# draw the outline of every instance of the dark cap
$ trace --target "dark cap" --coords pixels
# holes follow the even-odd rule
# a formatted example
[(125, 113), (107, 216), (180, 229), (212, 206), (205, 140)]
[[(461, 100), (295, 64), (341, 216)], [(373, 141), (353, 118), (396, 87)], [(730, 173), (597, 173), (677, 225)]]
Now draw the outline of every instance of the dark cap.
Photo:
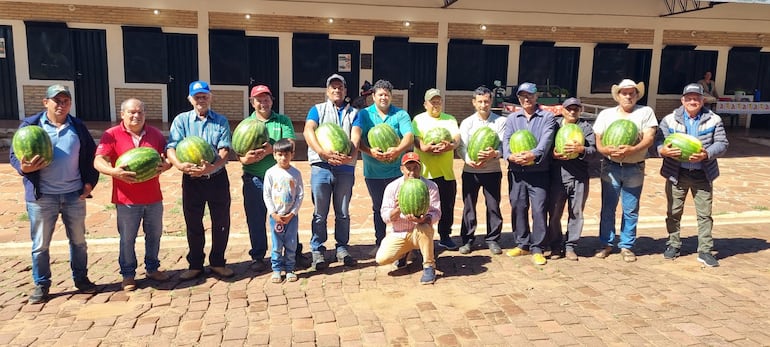
[(582, 107), (582, 104), (579, 98), (572, 97), (565, 100), (562, 105), (563, 108), (566, 108), (574, 105)]
[(528, 82), (524, 82), (518, 86), (517, 93), (516, 92), (517, 96), (520, 92), (527, 92), (531, 94), (535, 94), (537, 91), (536, 85), (533, 83)]
[(71, 98), (71, 94), (69, 89), (67, 86), (60, 84), (55, 84), (48, 87), (46, 93), (46, 99), (50, 99), (61, 93), (63, 93), (67, 95), (67, 96)]
[(686, 85), (683, 90), (682, 95), (685, 95), (691, 93), (695, 93), (700, 95), (704, 95), (703, 87), (699, 84), (695, 83), (691, 83), (691, 84)]

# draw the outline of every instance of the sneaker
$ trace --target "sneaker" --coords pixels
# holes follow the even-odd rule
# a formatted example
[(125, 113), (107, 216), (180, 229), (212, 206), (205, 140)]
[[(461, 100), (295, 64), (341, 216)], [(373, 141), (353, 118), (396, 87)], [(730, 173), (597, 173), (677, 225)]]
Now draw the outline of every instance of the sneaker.
[(565, 258), (568, 260), (573, 261), (577, 261), (579, 260), (578, 256), (574, 250), (567, 250), (565, 253)]
[(439, 246), (444, 248), (448, 250), (457, 250), (458, 246), (454, 243), (450, 236), (442, 236), (438, 244)]
[(472, 241), (468, 241), (458, 248), (459, 253), (464, 254), (470, 254), (472, 251)]
[(281, 283), (282, 281), (281, 272), (279, 271), (274, 271), (271, 277), (271, 282), (274, 283)]
[(517, 247), (507, 251), (506, 254), (507, 256), (512, 257), (516, 257), (530, 254), (530, 252), (529, 250), (525, 250), (521, 248)]
[(338, 252), (337, 255), (337, 260), (342, 263), (346, 266), (351, 267), (355, 266), (358, 262), (346, 251), (342, 251), (344, 252)]
[(47, 301), (49, 297), (49, 288), (38, 285), (38, 287), (37, 285), (30, 296), (29, 295), (28, 302), (30, 304), (37, 304), (42, 303)]
[(296, 282), (298, 279), (297, 275), (293, 272), (290, 272), (286, 274), (286, 280), (289, 282)]
[(498, 255), (502, 254), (502, 250), (499, 244), (495, 241), (487, 241), (487, 246), (490, 251), (493, 255)]
[(532, 260), (533, 264), (538, 265), (544, 265), (548, 262), (547, 261), (545, 257), (542, 253), (535, 253), (534, 255), (533, 253)]
[(627, 248), (622, 248), (620, 254), (621, 252), (622, 259), (626, 262), (634, 262), (637, 260), (635, 255), (631, 250)]
[(600, 249), (595, 253), (595, 257), (602, 259), (607, 258), (612, 252), (612, 247), (610, 246), (606, 246)]
[(325, 260), (322, 252), (313, 252), (312, 255), (312, 261), (310, 269), (313, 271), (320, 271), (326, 268), (328, 265)]
[(564, 257), (564, 251), (561, 249), (552, 249), (549, 258), (552, 260), (556, 260), (560, 259)]
[(87, 277), (80, 280), (76, 280), (75, 283), (75, 287), (82, 293), (91, 294), (96, 293), (96, 285), (92, 282), (91, 282)]
[(184, 281), (193, 279), (199, 277), (203, 272), (202, 270), (198, 269), (190, 269), (186, 270), (180, 274), (179, 279)]
[(146, 274), (146, 278), (161, 282), (165, 281), (169, 279), (169, 275), (163, 271), (158, 270)]
[(220, 267), (211, 266), (210, 268), (212, 272), (221, 277), (226, 278), (233, 277), (234, 275), (234, 271), (229, 268), (224, 266)]
[(393, 263), (393, 271), (405, 268), (408, 264), (407, 263), (407, 259), (409, 254), (407, 254)]
[(267, 267), (263, 259), (253, 259), (249, 267), (252, 271), (259, 273), (264, 272), (267, 268)]
[(698, 261), (704, 264), (709, 267), (718, 267), (719, 263), (717, 259), (709, 252), (710, 253), (703, 252), (699, 252), (698, 257)]
[(428, 267), (423, 269), (423, 274), (420, 280), (420, 283), (424, 285), (428, 284), (432, 284), (435, 282), (436, 278), (435, 269), (432, 267)]
[(665, 259), (673, 260), (680, 256), (680, 249), (672, 246), (668, 246), (664, 252), (663, 255)]
[(136, 283), (134, 277), (125, 277), (122, 281), (121, 288), (122, 286), (123, 291), (129, 292), (137, 289)]

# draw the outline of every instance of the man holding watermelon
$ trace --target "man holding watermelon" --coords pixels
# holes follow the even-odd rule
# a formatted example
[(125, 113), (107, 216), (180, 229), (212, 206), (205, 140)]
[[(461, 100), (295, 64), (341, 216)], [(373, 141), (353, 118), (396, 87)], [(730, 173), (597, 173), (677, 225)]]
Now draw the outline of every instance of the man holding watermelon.
[[(679, 256), (682, 243), (680, 235), (684, 203), (689, 190), (693, 195), (698, 224), (698, 261), (710, 267), (720, 266), (718, 260), (712, 255), (713, 243), (712, 231), (713, 227), (712, 211), (713, 193), (713, 182), (719, 175), (717, 158), (725, 154), (729, 145), (721, 117), (703, 106), (706, 93), (700, 84), (689, 84), (684, 88), (681, 100), (682, 105), (661, 120), (656, 143), (657, 152), (664, 158), (660, 173), (666, 180), (667, 213), (666, 224), (669, 237), (664, 255), (665, 259), (673, 260)], [(682, 137), (683, 141), (669, 141), (675, 137)]]
[[(211, 230), (212, 245), (209, 261), (211, 271), (221, 277), (233, 277), (234, 271), (226, 267), (225, 252), (229, 238), (230, 224), (230, 182), (225, 168), (231, 145), (231, 133), (229, 123), (226, 117), (215, 112), (210, 107), (213, 97), (207, 82), (194, 80), (189, 86), (188, 100), (194, 108), (178, 115), (172, 121), (167, 149), (168, 158), (174, 166), (183, 173), (182, 190), (183, 212), (187, 229), (186, 233), (189, 249), (187, 257), (189, 268), (178, 277), (182, 280), (190, 280), (203, 274), (205, 255), (204, 251), (205, 241), (205, 232), (203, 221), (205, 207), (208, 203), (212, 225)], [(206, 144), (217, 151), (213, 161), (202, 160), (198, 163), (182, 162), (177, 156), (176, 146), (186, 137), (199, 137), (205, 140)], [(203, 152), (207, 148), (193, 148), (197, 152)]]
[(156, 128), (145, 124), (145, 104), (140, 100), (132, 98), (121, 102), (121, 123), (105, 131), (96, 150), (94, 166), (100, 172), (113, 178), (112, 202), (116, 205), (117, 215), (117, 227), (120, 237), (119, 262), (123, 291), (132, 291), (136, 289), (135, 279), (137, 264), (135, 243), (140, 225), (142, 225), (145, 236), (145, 256), (144, 260), (147, 278), (157, 281), (164, 281), (168, 279), (168, 275), (159, 270), (160, 262), (158, 257), (163, 224), (163, 199), (158, 175), (172, 166), (165, 158), (153, 168), (154, 174), (149, 180), (138, 182), (137, 173), (126, 165), (117, 167), (116, 162), (121, 155), (135, 148), (144, 147), (153, 149), (159, 153), (164, 153), (166, 140), (162, 133)]
[(639, 205), (644, 179), (645, 160), (648, 148), (653, 144), (658, 123), (652, 108), (636, 104), (644, 95), (644, 82), (637, 83), (629, 79), (624, 79), (618, 84), (612, 86), (611, 93), (619, 106), (600, 111), (593, 126), (596, 137), (597, 149), (604, 157), (601, 168), (602, 201), (599, 236), (602, 247), (594, 255), (599, 258), (605, 258), (611, 255), (616, 235), (615, 215), (618, 203), (622, 203), (623, 210), (620, 234), (619, 246), (623, 260), (627, 262), (636, 262), (636, 256), (632, 250), (636, 239)]
[(438, 231), (440, 238), (439, 244), (444, 245), (449, 249), (457, 248), (451, 238), (451, 233), (457, 189), (455, 177), (453, 169), (454, 151), (461, 141), (457, 122), (454, 116), (442, 112), (442, 100), (441, 93), (436, 87), (426, 91), (424, 98), (424, 106), (426, 111), (414, 117), (412, 124), (415, 140), (415, 152), (419, 154), (423, 165), (421, 175), (438, 184), (441, 203), (442, 217), (438, 224)]
[[(10, 163), (23, 178), (27, 211), (30, 222), (30, 231), (32, 242), (32, 272), (35, 288), (28, 298), (30, 305), (48, 301), (51, 282), (49, 247), (59, 214), (61, 214), (70, 244), (70, 265), (76, 288), (82, 293), (96, 293), (96, 285), (88, 279), (88, 269), (87, 244), (85, 236), (86, 199), (98, 182), (99, 174), (93, 165), (96, 146), (92, 137), (82, 121), (69, 114), (72, 104), (72, 96), (67, 86), (57, 84), (48, 87), (43, 102), (45, 110), (23, 120), (19, 129), (30, 126), (41, 127), (50, 138), (50, 143), (40, 138), (34, 139), (27, 143), (14, 143), (10, 153)], [(52, 149), (28, 148), (46, 142), (53, 145), (53, 156), (50, 162), (46, 161), (41, 154)], [(17, 157), (22, 148), (31, 155)]]
[[(266, 85), (257, 85), (252, 88), (250, 94), (250, 101), (255, 110), (248, 118), (262, 123), (267, 134), (268, 141), (258, 144), (256, 148), (249, 150), (238, 158), (242, 165), (243, 197), (243, 202), (249, 234), (251, 248), (249, 254), (252, 259), (250, 269), (256, 272), (262, 272), (269, 269), (264, 260), (267, 250), (267, 231), (266, 227), (267, 213), (267, 208), (263, 199), (263, 183), (266, 171), (277, 163), (273, 154), (272, 144), (283, 138), (295, 139), (294, 127), (289, 117), (272, 111), (273, 99), (271, 91)], [(301, 254), (301, 244), (297, 243), (297, 254)], [(233, 142), (239, 140), (234, 137)]]
[[(347, 91), (344, 77), (334, 73), (327, 79), (326, 88), (327, 101), (312, 106), (308, 112), (303, 134), (308, 146), (308, 160), (311, 166), (311, 187), (314, 209), (311, 230), (312, 234), (310, 242), (312, 254), (312, 270), (323, 270), (327, 265), (325, 258), (325, 243), (328, 237), (327, 220), (330, 206), (334, 206), (335, 220), (335, 246), (337, 259), (346, 266), (354, 266), (357, 262), (348, 252), (350, 228), (350, 218), (349, 207), (355, 182), (355, 167), (358, 155), (358, 147), (361, 135), (361, 123), (358, 111), (346, 102)], [(343, 135), (331, 139), (317, 138), (316, 131), (320, 125), (332, 123), (339, 126)], [(343, 153), (321, 145), (321, 141), (350, 142), (349, 146), (342, 144), (344, 148), (350, 148), (350, 152)]]
[[(534, 83), (524, 82), (517, 88), (517, 96), (522, 108), (507, 117), (505, 130), (502, 142), (504, 156), (509, 163), (508, 169), (509, 197), (511, 205), (511, 219), (514, 229), (517, 246), (505, 253), (509, 256), (514, 257), (532, 254), (532, 262), (536, 265), (545, 265), (547, 261), (542, 251), (547, 244), (547, 201), (550, 182), (549, 172), (554, 136), (557, 126), (553, 113), (540, 108), (537, 102), (537, 89)], [(532, 229), (529, 225), (529, 207), (532, 211)]]

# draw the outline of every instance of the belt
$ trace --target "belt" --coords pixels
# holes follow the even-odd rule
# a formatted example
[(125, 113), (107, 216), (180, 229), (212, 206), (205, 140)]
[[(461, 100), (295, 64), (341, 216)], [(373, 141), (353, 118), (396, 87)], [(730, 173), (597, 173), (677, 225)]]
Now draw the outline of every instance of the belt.
[(225, 172), (225, 169), (223, 168), (211, 174), (207, 174), (200, 176), (196, 177), (190, 176), (188, 175), (190, 179), (195, 180), (209, 180)]
[(636, 165), (640, 165), (645, 163), (645, 161), (642, 161), (634, 163), (630, 163), (616, 162), (612, 160), (608, 159), (607, 158), (607, 162), (611, 164), (613, 164), (617, 166), (625, 166)]

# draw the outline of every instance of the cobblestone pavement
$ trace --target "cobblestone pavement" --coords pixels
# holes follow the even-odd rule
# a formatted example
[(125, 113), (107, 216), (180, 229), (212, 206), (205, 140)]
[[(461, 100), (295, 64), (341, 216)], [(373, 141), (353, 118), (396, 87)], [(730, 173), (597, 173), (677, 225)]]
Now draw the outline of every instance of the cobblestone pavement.
[[(240, 166), (233, 162), (228, 165), (233, 199), (232, 212), (233, 223), (227, 257), (237, 275), (229, 280), (209, 276), (190, 281), (180, 281), (177, 276), (187, 267), (179, 173), (172, 170), (162, 176), (165, 199), (165, 233), (161, 247), (161, 265), (173, 275), (170, 281), (160, 283), (145, 279), (140, 268), (137, 292), (122, 293), (118, 271), (114, 205), (109, 204), (110, 180), (103, 177), (88, 204), (89, 277), (100, 286), (98, 294), (78, 294), (69, 276), (69, 259), (63, 228), (58, 226), (52, 251), (53, 274), (52, 299), (44, 305), (27, 305), (27, 295), (32, 291), (29, 250), (30, 244), (20, 177), (5, 163), (0, 168), (0, 345), (112, 346), (215, 345), (369, 346), (586, 345), (770, 345), (770, 279), (767, 231), (770, 224), (770, 149), (733, 137), (729, 156), (720, 160), (723, 175), (715, 182), (715, 242), (721, 267), (704, 269), (697, 261), (694, 210), (689, 200), (683, 225), (683, 256), (674, 261), (664, 260), (661, 254), (665, 246), (665, 199), (659, 159), (648, 159), (637, 246), (638, 262), (625, 264), (616, 252), (605, 260), (589, 257), (598, 245), (599, 181), (592, 178), (584, 236), (579, 247), (580, 261), (554, 260), (543, 266), (533, 266), (530, 259), (491, 255), (478, 237), (477, 247), (470, 255), (438, 250), (439, 277), (435, 285), (419, 286), (420, 263), (392, 273), (389, 266), (376, 266), (369, 254), (375, 243), (371, 226), (371, 206), (359, 165), (352, 209), (352, 254), (360, 260), (356, 268), (346, 268), (337, 262), (321, 273), (299, 271), (299, 282), (270, 284), (269, 274), (249, 271), (248, 241), (241, 199)], [(308, 196), (301, 210), (300, 240), (308, 244), (312, 203)], [(509, 215), (510, 207), (504, 194), (504, 248), (513, 247)], [(310, 182), (307, 163), (298, 161), (307, 189)], [(458, 235), (462, 204), (458, 196), (454, 233)], [(144, 253), (139, 240), (137, 250), (140, 261)]]

